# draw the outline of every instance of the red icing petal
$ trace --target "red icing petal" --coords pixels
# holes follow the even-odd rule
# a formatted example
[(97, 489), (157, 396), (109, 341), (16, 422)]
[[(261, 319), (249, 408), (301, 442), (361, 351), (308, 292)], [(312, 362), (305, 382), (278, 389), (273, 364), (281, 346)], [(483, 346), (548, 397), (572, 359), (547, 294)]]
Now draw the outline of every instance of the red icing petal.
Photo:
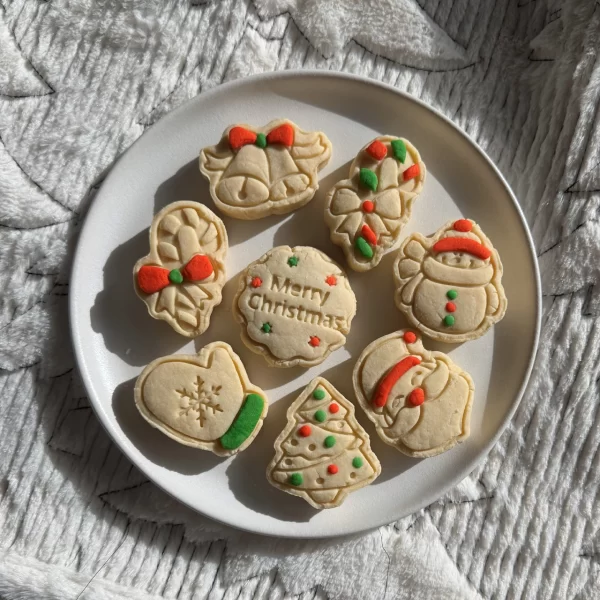
[(366, 148), (366, 152), (373, 158), (378, 161), (383, 159), (387, 154), (387, 149), (385, 145), (381, 141), (375, 140)]
[(307, 437), (311, 435), (311, 429), (310, 425), (302, 425), (298, 430), (298, 435), (302, 436), (303, 437)]
[(410, 344), (414, 343), (417, 339), (417, 338), (416, 334), (412, 331), (408, 331), (404, 333), (403, 338), (405, 342)]
[(199, 254), (193, 257), (181, 270), (181, 272), (185, 280), (192, 281), (202, 281), (211, 275), (214, 271), (212, 264), (208, 256)]
[(151, 294), (162, 290), (170, 284), (169, 275), (169, 270), (156, 266), (145, 265), (141, 267), (137, 274), (137, 279), (138, 285), (141, 291), (147, 294)]
[(256, 133), (242, 127), (237, 126), (232, 128), (229, 132), (228, 137), (229, 145), (232, 150), (238, 150), (245, 145), (249, 144), (253, 144), (256, 140)]
[(336, 403), (334, 402), (330, 404), (329, 408), (329, 412), (333, 414), (337, 413), (339, 410), (339, 405)]
[(472, 223), (467, 219), (460, 219), (456, 221), (455, 221), (453, 225), (454, 230), (461, 232), (470, 232), (472, 229)]
[(362, 205), (362, 208), (364, 212), (368, 213), (372, 213), (374, 210), (374, 203), (370, 200), (365, 200)]
[(294, 141), (294, 129), (291, 125), (286, 123), (274, 129), (268, 133), (266, 137), (268, 144), (282, 144), (289, 147), (293, 145)]
[(416, 177), (420, 175), (420, 169), (419, 164), (414, 164), (411, 166), (403, 172), (403, 177), (404, 181), (407, 181)]
[(261, 286), (262, 284), (263, 283), (261, 278), (259, 277), (254, 277), (251, 282), (251, 284), (253, 288), (257, 288)]
[(377, 237), (376, 235), (370, 227), (366, 224), (362, 226), (361, 231), (361, 235), (372, 245), (376, 245), (377, 243)]
[(425, 400), (425, 391), (421, 388), (416, 388), (411, 391), (408, 397), (408, 402), (414, 406), (418, 406), (422, 404)]
[(328, 466), (328, 473), (332, 475), (337, 474), (339, 469), (338, 468), (335, 464), (332, 464)]
[(456, 311), (456, 307), (455, 303), (451, 302), (447, 302), (445, 307), (447, 312), (448, 312), (452, 313)]
[(325, 282), (330, 286), (335, 286), (337, 283), (337, 279), (335, 276), (331, 275), (330, 275), (326, 277)]
[(403, 359), (396, 364), (382, 380), (377, 388), (373, 400), (373, 404), (378, 407), (383, 407), (387, 402), (389, 394), (397, 381), (411, 368), (421, 363), (421, 359), (419, 357), (411, 355)]
[(470, 238), (454, 237), (446, 237), (448, 238), (443, 238), (434, 244), (433, 251), (437, 253), (449, 251), (466, 252), (476, 257), (484, 260), (489, 258), (491, 255), (491, 251), (480, 243), (475, 240)]
[(311, 336), (309, 342), (310, 345), (314, 347), (318, 347), (320, 344), (320, 338), (316, 336)]

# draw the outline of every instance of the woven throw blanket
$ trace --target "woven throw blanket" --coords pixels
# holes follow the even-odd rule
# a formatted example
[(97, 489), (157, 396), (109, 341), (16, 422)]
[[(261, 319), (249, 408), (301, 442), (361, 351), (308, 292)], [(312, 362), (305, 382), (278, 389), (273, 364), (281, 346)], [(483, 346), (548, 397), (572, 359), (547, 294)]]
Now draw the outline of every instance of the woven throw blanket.
[[(600, 407), (598, 387), (600, 363), (600, 2), (589, 0), (0, 0), (0, 599), (284, 599), (386, 600), (600, 598)], [(541, 346), (529, 388), (512, 422), (485, 462), (452, 492), (416, 514), (363, 535), (325, 541), (274, 540), (227, 529), (187, 510), (147, 481), (116, 448), (95, 418), (73, 364), (67, 318), (70, 261), (82, 220), (111, 164), (156, 120), (186, 100), (225, 81), (259, 72), (293, 68), (341, 69), (391, 84), (436, 107), (476, 140), (494, 160), (515, 190), (534, 234), (542, 272), (544, 300)]]

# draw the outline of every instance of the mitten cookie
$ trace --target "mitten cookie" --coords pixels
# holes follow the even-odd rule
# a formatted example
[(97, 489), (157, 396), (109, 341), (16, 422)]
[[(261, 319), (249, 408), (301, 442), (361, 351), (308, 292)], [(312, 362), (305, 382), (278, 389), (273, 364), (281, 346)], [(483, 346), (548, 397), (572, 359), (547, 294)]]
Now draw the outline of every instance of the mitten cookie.
[(324, 253), (312, 247), (297, 247), (281, 246), (273, 249), (248, 266), (241, 275), (239, 287), (233, 305), (235, 318), (242, 326), (241, 338), (252, 351), (262, 354), (270, 365), (281, 367), (303, 366), (308, 367), (321, 363), (330, 353), (344, 344), (356, 311), (356, 299), (344, 271)]
[(211, 195), (217, 207), (231, 217), (248, 220), (261, 218), (273, 214), (285, 214), (302, 206), (311, 200), (318, 188), (317, 172), (328, 163), (332, 150), (331, 144), (324, 132), (312, 131), (307, 133), (286, 118), (270, 122), (266, 127), (257, 128), (247, 125), (233, 125), (226, 129), (219, 144), (203, 149), (200, 154), (200, 170), (209, 179)]
[(272, 485), (283, 491), (303, 498), (316, 509), (338, 507), (350, 493), (371, 483), (381, 472), (380, 463), (371, 449), (368, 435), (356, 420), (352, 403), (345, 398), (325, 379), (317, 376), (287, 410), (288, 424), (275, 442), (276, 454), (267, 469), (267, 478)]
[(403, 226), (410, 218), (413, 202), (421, 191), (425, 177), (425, 167), (416, 148), (407, 140), (390, 136), (380, 136), (361, 149), (350, 167), (349, 178), (338, 182), (328, 193), (326, 202), (325, 221), (330, 230), (332, 241), (342, 248), (350, 267), (356, 271), (367, 271), (378, 265), (385, 253), (396, 244)]
[(232, 455), (247, 448), (261, 429), (268, 407), (265, 393), (250, 382), (242, 362), (229, 345), (223, 342), (214, 342), (206, 346), (196, 355), (173, 355), (160, 358), (149, 364), (138, 377), (135, 387), (135, 403), (142, 416), (154, 427), (181, 444), (209, 451), (221, 456)]
[(460, 343), (478, 338), (503, 317), (507, 306), (507, 301), (501, 281), (503, 269), (498, 253), (478, 225), (473, 220), (461, 219), (446, 224), (429, 238), (417, 233), (408, 237), (401, 246), (394, 267), (394, 276), (397, 288), (395, 295), (396, 305), (406, 316), (410, 324), (434, 340), (451, 343)]
[(199, 203), (188, 201), (180, 201), (168, 205), (154, 217), (150, 230), (150, 253), (136, 263), (133, 274), (136, 293), (146, 304), (152, 318), (165, 320), (180, 334), (189, 337), (195, 337), (207, 330), (213, 308), (221, 302), (221, 291), (225, 281), (225, 268), (224, 261), (228, 248), (227, 234), (223, 223), (210, 209)]
[(405, 454), (415, 457), (431, 457), (446, 451), (469, 436), (470, 414), (474, 391), (474, 385), (470, 376), (459, 368), (448, 356), (440, 352), (428, 352), (415, 332), (408, 330), (402, 330), (375, 340), (363, 351), (356, 364), (353, 374), (354, 390), (361, 406), (375, 426), (378, 434), (383, 441)]

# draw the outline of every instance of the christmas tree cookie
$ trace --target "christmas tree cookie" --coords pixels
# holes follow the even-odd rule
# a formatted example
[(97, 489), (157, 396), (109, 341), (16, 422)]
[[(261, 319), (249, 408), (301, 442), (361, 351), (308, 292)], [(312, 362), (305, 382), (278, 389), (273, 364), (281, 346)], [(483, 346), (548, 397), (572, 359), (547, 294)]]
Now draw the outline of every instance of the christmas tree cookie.
[(223, 456), (233, 455), (249, 446), (260, 430), (268, 409), (265, 392), (250, 382), (242, 362), (229, 345), (223, 342), (214, 342), (206, 346), (196, 355), (173, 355), (160, 358), (149, 364), (138, 377), (135, 387), (135, 402), (140, 413), (151, 425), (179, 443)]
[(261, 218), (273, 214), (284, 214), (303, 206), (312, 199), (318, 187), (318, 173), (329, 161), (332, 151), (331, 143), (322, 131), (304, 131), (287, 119), (280, 119), (258, 128), (247, 125), (232, 125), (226, 129), (219, 144), (203, 149), (200, 154), (200, 170), (210, 182), (210, 192), (217, 207), (231, 217), (248, 220)]
[(417, 334), (410, 330), (401, 330), (374, 341), (361, 354), (354, 369), (353, 376), (354, 390), (361, 406), (371, 421), (375, 424), (377, 432), (383, 441), (405, 454), (415, 457), (431, 457), (446, 451), (470, 436), (470, 415), (474, 392), (474, 385), (470, 376), (456, 365), (448, 356), (440, 352), (426, 350)]
[(325, 379), (317, 376), (287, 410), (288, 424), (275, 442), (276, 454), (267, 469), (267, 478), (272, 485), (283, 491), (303, 498), (317, 509), (332, 508), (340, 505), (350, 493), (370, 484), (381, 472), (380, 463), (371, 449), (368, 435), (356, 420), (353, 404), (345, 398)]
[(386, 252), (396, 244), (403, 226), (410, 217), (413, 203), (422, 190), (425, 177), (425, 166), (416, 148), (407, 140), (386, 135), (378, 137), (362, 148), (351, 165), (348, 179), (340, 181), (329, 191), (326, 202), (325, 221), (330, 230), (332, 241), (342, 248), (350, 267), (356, 271), (367, 271), (378, 265)]
[(462, 219), (446, 224), (429, 238), (417, 233), (408, 237), (401, 246), (394, 267), (394, 276), (397, 288), (395, 295), (396, 305), (406, 316), (411, 326), (415, 327), (434, 340), (451, 343), (459, 343), (476, 339), (482, 335), (495, 323), (501, 320), (506, 311), (507, 301), (501, 281), (503, 270), (499, 255), (478, 225), (473, 220)]
[(282, 246), (272, 249), (255, 262), (251, 263), (241, 275), (238, 290), (233, 303), (234, 316), (242, 327), (242, 340), (253, 351), (263, 355), (270, 365), (280, 367), (302, 366), (307, 367), (319, 364), (332, 352), (344, 344), (356, 311), (356, 299), (345, 272), (324, 253), (312, 247), (297, 247)]
[(145, 303), (151, 317), (167, 321), (179, 334), (189, 337), (195, 337), (207, 330), (213, 308), (221, 302), (221, 291), (225, 281), (225, 258), (228, 248), (227, 234), (223, 223), (210, 209), (199, 203), (188, 201), (180, 201), (168, 205), (154, 217), (150, 230), (150, 253), (136, 263), (133, 273), (134, 285), (137, 294)]

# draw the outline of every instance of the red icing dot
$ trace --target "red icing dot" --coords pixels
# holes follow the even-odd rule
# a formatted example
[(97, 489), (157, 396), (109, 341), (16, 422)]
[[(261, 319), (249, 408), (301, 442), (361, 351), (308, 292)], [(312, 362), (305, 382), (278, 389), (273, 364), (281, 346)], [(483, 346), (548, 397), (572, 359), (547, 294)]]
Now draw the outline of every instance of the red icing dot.
[(385, 145), (381, 141), (375, 140), (366, 148), (366, 152), (372, 157), (376, 160), (380, 160), (384, 158), (387, 154), (387, 149)]
[(325, 282), (330, 286), (335, 286), (337, 283), (337, 279), (334, 275), (330, 275), (326, 277)]
[(339, 405), (336, 403), (334, 402), (329, 405), (329, 412), (334, 414), (338, 412), (339, 410)]
[(470, 232), (472, 229), (472, 224), (469, 220), (465, 219), (460, 219), (456, 221), (455, 221), (453, 225), (454, 230), (461, 232)]
[(416, 334), (412, 331), (408, 331), (404, 333), (403, 338), (405, 342), (410, 344), (414, 343), (417, 339), (417, 338)]
[(329, 474), (333, 475), (337, 474), (339, 469), (338, 468), (335, 464), (330, 464), (327, 469)]
[(298, 430), (298, 435), (302, 436), (303, 437), (307, 437), (311, 435), (311, 429), (310, 425), (302, 425)]
[(421, 388), (416, 388), (412, 390), (408, 397), (408, 401), (414, 406), (418, 406), (422, 404), (425, 400), (425, 391)]
[(257, 288), (261, 286), (263, 282), (261, 278), (259, 277), (254, 277), (251, 282), (251, 284), (253, 288)]
[(447, 312), (448, 312), (452, 313), (456, 311), (456, 307), (455, 303), (451, 302), (447, 302), (445, 307)]
[(320, 344), (320, 338), (316, 336), (311, 336), (309, 342), (310, 345), (314, 347), (318, 347)]
[(414, 164), (411, 166), (403, 172), (403, 177), (404, 181), (407, 181), (416, 177), (420, 175), (420, 169), (419, 164)]
[(372, 213), (374, 210), (374, 203), (370, 200), (365, 200), (362, 205), (362, 210), (367, 213)]
[(361, 229), (361, 235), (365, 238), (368, 243), (372, 245), (376, 245), (377, 243), (377, 237), (373, 230), (366, 224), (364, 224)]

